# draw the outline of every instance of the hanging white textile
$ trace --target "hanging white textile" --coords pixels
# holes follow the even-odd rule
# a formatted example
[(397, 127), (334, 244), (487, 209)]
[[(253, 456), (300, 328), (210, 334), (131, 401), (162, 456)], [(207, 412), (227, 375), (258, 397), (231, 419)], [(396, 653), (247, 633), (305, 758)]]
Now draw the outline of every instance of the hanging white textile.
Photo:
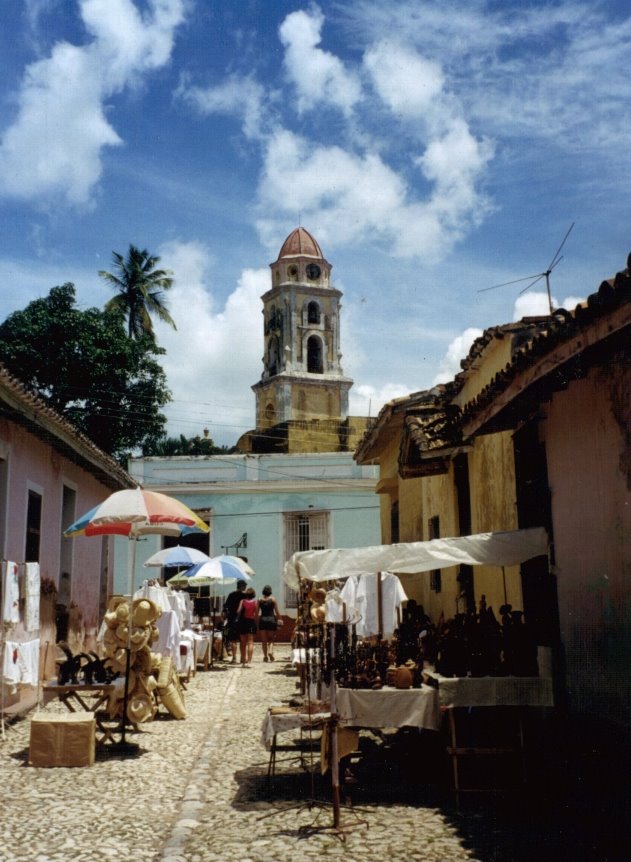
[(181, 632), (175, 611), (170, 609), (162, 613), (163, 614), (154, 622), (159, 632), (159, 637), (152, 647), (153, 651), (172, 658), (176, 667), (179, 667), (180, 653)]
[(163, 612), (171, 610), (167, 589), (146, 579), (142, 585), (133, 595), (133, 599), (145, 598), (154, 602)]
[(37, 686), (39, 678), (39, 663), (40, 639), (36, 639), (23, 643), (11, 641), (6, 641), (4, 647), (4, 657), (2, 671), (3, 681), (11, 687), (21, 684), (33, 686)]
[(13, 625), (19, 623), (20, 619), (19, 610), (19, 592), (18, 565), (14, 562), (2, 561), (2, 593), (3, 597), (2, 618), (3, 622)]
[[(361, 575), (357, 577), (349, 577), (339, 595), (348, 606), (355, 608), (360, 617), (356, 625), (357, 636), (368, 637), (379, 634), (386, 638), (390, 637), (398, 625), (397, 610), (401, 608), (401, 603), (408, 600), (398, 577), (392, 573), (384, 572), (379, 574), (371, 573)], [(381, 589), (381, 631), (380, 629), (378, 589)], [(379, 576), (382, 580), (379, 586)]]
[(29, 562), (25, 564), (25, 629), (30, 632), (36, 632), (39, 628), (40, 604), (40, 566), (39, 562)]

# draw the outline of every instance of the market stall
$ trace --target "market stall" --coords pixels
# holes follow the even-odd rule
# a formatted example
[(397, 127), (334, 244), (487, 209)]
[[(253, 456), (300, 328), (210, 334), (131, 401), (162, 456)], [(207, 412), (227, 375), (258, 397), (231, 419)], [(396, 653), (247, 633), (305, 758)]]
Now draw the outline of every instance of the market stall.
[(371, 547), (298, 552), (286, 564), (282, 578), (301, 595), (297, 647), (313, 658), (305, 663), (313, 680), (319, 660), (321, 674), (332, 686), (331, 727), (334, 734), (338, 725), (352, 723), (357, 727), (414, 726), (436, 731), (440, 726), (441, 711), (448, 715), (452, 734), (449, 749), (454, 755), (455, 790), (459, 790), (457, 757), (462, 751), (456, 735), (455, 712), (461, 708), (552, 705), (551, 680), (538, 677), (536, 644), (531, 640), (523, 614), (505, 602), (497, 619), (482, 595), (476, 605), (434, 623), (414, 601), (409, 602), (397, 576), (405, 573), (422, 579), (424, 573), (459, 565), (496, 567), (505, 589), (505, 568), (548, 553), (548, 536), (542, 528)]

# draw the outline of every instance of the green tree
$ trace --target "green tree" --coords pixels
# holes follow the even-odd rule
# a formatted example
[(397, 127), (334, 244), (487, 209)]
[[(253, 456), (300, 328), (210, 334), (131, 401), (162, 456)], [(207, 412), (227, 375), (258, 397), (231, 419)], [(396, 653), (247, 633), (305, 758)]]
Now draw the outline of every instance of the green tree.
[(230, 447), (223, 445), (218, 445), (208, 436), (201, 437), (197, 435), (188, 439), (182, 434), (177, 437), (163, 437), (154, 444), (143, 447), (143, 455), (148, 456), (162, 456), (166, 457), (187, 455), (198, 456), (225, 454), (231, 454), (239, 451), (234, 447)]
[(153, 445), (165, 435), (166, 418), (159, 410), (171, 400), (165, 373), (156, 358), (165, 352), (147, 335), (134, 341), (128, 337), (122, 312), (116, 308), (102, 311), (95, 308), (81, 310), (76, 307), (74, 285), (68, 283), (53, 288), (48, 296), (31, 302), (25, 309), (12, 313), (0, 326), (0, 360), (9, 371), (95, 442), (99, 447), (124, 463), (129, 452)]
[(176, 329), (175, 324), (168, 311), (164, 297), (164, 292), (170, 289), (173, 283), (172, 273), (156, 268), (161, 258), (149, 254), (148, 250), (141, 250), (130, 244), (126, 259), (118, 252), (112, 252), (115, 272), (99, 271), (99, 275), (113, 286), (117, 293), (106, 305), (106, 310), (122, 312), (126, 318), (129, 338), (139, 339), (146, 335), (154, 339), (154, 332), (151, 318), (152, 314)]

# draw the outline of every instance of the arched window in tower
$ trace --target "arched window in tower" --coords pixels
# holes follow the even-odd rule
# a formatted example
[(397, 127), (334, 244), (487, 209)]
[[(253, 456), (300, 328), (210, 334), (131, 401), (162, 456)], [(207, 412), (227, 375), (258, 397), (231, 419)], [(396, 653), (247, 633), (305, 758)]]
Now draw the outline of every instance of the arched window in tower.
[(314, 335), (309, 337), (307, 344), (307, 371), (310, 373), (314, 373), (323, 374), (323, 347), (321, 339)]
[(276, 413), (273, 403), (268, 403), (265, 408), (265, 417), (267, 421), (271, 422), (275, 419)]
[(321, 316), (319, 304), (315, 301), (311, 301), (308, 305), (308, 310), (307, 316), (308, 320), (308, 324), (319, 324)]
[(274, 336), (270, 340), (268, 346), (268, 354), (267, 369), (270, 376), (273, 376), (279, 373), (280, 369), (280, 354), (278, 338)]

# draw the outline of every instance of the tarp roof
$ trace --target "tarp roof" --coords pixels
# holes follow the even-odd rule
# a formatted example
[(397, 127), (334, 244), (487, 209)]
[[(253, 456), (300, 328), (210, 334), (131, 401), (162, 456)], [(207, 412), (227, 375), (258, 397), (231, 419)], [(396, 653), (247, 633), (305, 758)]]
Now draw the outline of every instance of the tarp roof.
[(396, 573), (419, 573), (459, 564), (501, 566), (515, 565), (548, 552), (548, 536), (544, 527), (512, 531), (481, 533), (462, 537), (438, 539), (423, 542), (403, 543), (355, 548), (330, 549), (296, 552), (286, 563), (283, 572), (283, 580), (296, 590), (299, 584), (299, 579), (320, 582), (373, 572), (386, 571)]

